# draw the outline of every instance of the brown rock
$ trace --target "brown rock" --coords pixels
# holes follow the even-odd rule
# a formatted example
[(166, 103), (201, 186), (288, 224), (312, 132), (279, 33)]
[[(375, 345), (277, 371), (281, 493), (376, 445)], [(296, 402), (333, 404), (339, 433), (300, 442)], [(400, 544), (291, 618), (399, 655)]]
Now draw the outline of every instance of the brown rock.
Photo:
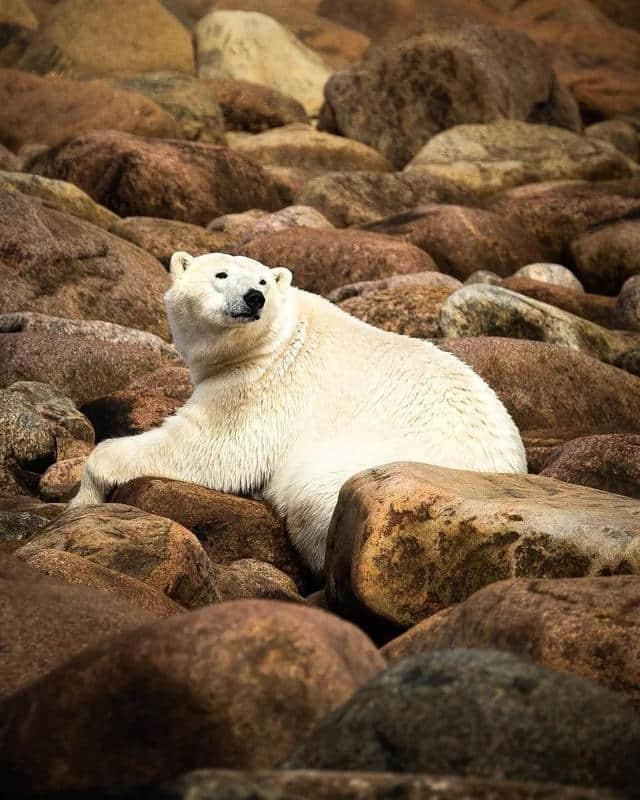
[(54, 549), (40, 551), (26, 560), (27, 564), (38, 571), (69, 584), (79, 585), (105, 592), (124, 601), (134, 608), (138, 608), (159, 619), (183, 613), (185, 609), (160, 591), (150, 588), (147, 584), (114, 570), (102, 566), (75, 553)]
[(586, 127), (584, 132), (586, 136), (601, 139), (612, 144), (619, 150), (630, 158), (637, 161), (640, 154), (640, 142), (638, 134), (635, 128), (629, 123), (622, 120), (605, 120), (605, 121), (592, 124)]
[(493, 648), (518, 654), (557, 671), (577, 674), (629, 695), (635, 702), (640, 701), (640, 655), (636, 633), (640, 620), (637, 599), (640, 588), (640, 577), (626, 576), (537, 580), (522, 579), (503, 581), (485, 587), (460, 604), (444, 610), (418, 624), (384, 647), (382, 652), (392, 662), (424, 651), (451, 648)]
[(391, 49), (372, 51), (360, 65), (331, 76), (325, 87), (326, 104), (329, 108), (321, 122), (326, 127), (370, 145), (381, 152), (398, 168), (405, 166), (430, 137), (443, 130), (459, 124), (489, 122), (502, 118), (553, 124), (579, 131), (580, 123), (577, 108), (565, 89), (558, 84), (552, 66), (535, 43), (525, 35), (482, 26), (466, 26), (457, 30), (408, 40)]
[(165, 366), (144, 374), (121, 390), (92, 400), (83, 406), (83, 411), (90, 420), (96, 432), (97, 441), (109, 438), (140, 433), (159, 426), (165, 418), (173, 414), (192, 394), (193, 388), (187, 368), (176, 366)]
[(8, 171), (19, 171), (22, 166), (22, 158), (21, 158), (13, 153), (4, 145), (0, 144), (0, 169)]
[(358, 282), (341, 286), (329, 293), (328, 298), (333, 302), (339, 303), (350, 298), (364, 297), (370, 294), (376, 294), (380, 291), (388, 289), (419, 287), (433, 290), (446, 289), (454, 291), (462, 286), (461, 282), (451, 276), (431, 271), (403, 275), (394, 275), (385, 279)]
[(372, 148), (358, 141), (316, 130), (309, 125), (300, 123), (271, 129), (240, 140), (233, 145), (234, 149), (264, 165), (291, 166), (306, 169), (332, 171), (392, 171), (392, 166), (382, 155)]
[(441, 309), (445, 301), (454, 290), (448, 287), (427, 287), (410, 285), (384, 289), (346, 299), (339, 303), (340, 308), (350, 314), (370, 324), (388, 331), (419, 338), (433, 338), (440, 335), (439, 320)]
[(453, 205), (433, 205), (422, 207), (366, 225), (367, 230), (399, 236), (424, 250), (435, 260), (440, 270), (463, 281), (475, 271), (481, 269), (491, 270), (502, 276), (510, 275), (523, 265), (545, 259), (545, 250), (535, 237), (516, 223), (504, 219), (497, 214), (480, 209)]
[(568, 442), (550, 455), (540, 474), (555, 479), (598, 489), (640, 499), (640, 436), (632, 434), (611, 434), (584, 437)]
[(3, 633), (3, 646), (0, 650), (0, 696), (6, 697), (31, 684), (70, 658), (94, 645), (101, 639), (152, 621), (152, 615), (102, 591), (91, 590), (82, 586), (70, 586), (42, 574), (12, 557), (0, 554), (0, 620)]
[(11, 494), (0, 494), (0, 575), (2, 571), (2, 558), (6, 555), (10, 554), (20, 547), (32, 536), (65, 511), (65, 505), (61, 503), (44, 503), (31, 496)]
[(326, 560), (328, 606), (346, 617), (373, 614), (396, 625), (410, 626), (491, 583), (510, 577), (537, 577), (566, 578), (640, 572), (640, 502), (536, 476), (477, 473), (403, 462), (361, 472), (343, 485), (329, 531)]
[(554, 306), (608, 328), (624, 327), (617, 324), (613, 318), (616, 299), (611, 297), (576, 291), (563, 287), (514, 275), (504, 279), (499, 283), (502, 287), (534, 299)]
[(387, 277), (394, 274), (404, 274), (438, 269), (428, 254), (409, 243), (379, 234), (357, 231), (328, 231), (298, 228), (257, 237), (238, 249), (236, 254), (243, 255), (271, 265), (289, 266), (294, 273), (294, 283), (299, 288), (323, 294), (337, 287), (352, 282)]
[(194, 608), (214, 602), (219, 596), (214, 580), (212, 565), (194, 535), (173, 521), (123, 505), (109, 504), (70, 510), (56, 520), (16, 552), (17, 557), (27, 560), (45, 550), (62, 550), (80, 555), (99, 565), (136, 579), (165, 594), (185, 607)]
[(640, 394), (640, 379), (579, 352), (548, 343), (511, 339), (479, 337), (443, 340), (437, 345), (465, 361), (494, 389), (512, 416), (523, 436), (530, 461), (530, 469), (536, 469), (554, 447), (578, 436), (600, 433), (640, 433), (640, 422), (637, 411)]
[(600, 226), (586, 231), (571, 242), (570, 251), (575, 265), (574, 269), (587, 288), (609, 294), (617, 294), (627, 278), (640, 273), (640, 219), (631, 219)]
[(473, 197), (462, 191), (458, 185), (446, 179), (435, 176), (410, 173), (337, 172), (316, 177), (301, 185), (295, 194), (296, 202), (311, 206), (322, 212), (335, 226), (342, 227), (372, 222), (384, 217), (409, 211), (422, 204), (439, 203), (473, 202)]
[(195, 256), (213, 252), (225, 251), (231, 247), (232, 241), (230, 237), (224, 234), (212, 232), (201, 226), (179, 221), (148, 217), (134, 216), (120, 220), (110, 228), (111, 233), (132, 242), (158, 260), (168, 269), (171, 257), (175, 251), (185, 251)]
[(538, 262), (525, 265), (516, 271), (512, 276), (516, 278), (525, 278), (558, 286), (578, 292), (584, 292), (584, 288), (579, 280), (571, 270), (559, 264)]
[(11, 792), (46, 791), (142, 783), (170, 778), (191, 769), (207, 766), (254, 768), (274, 766), (327, 713), (340, 704), (381, 668), (385, 662), (362, 632), (326, 613), (298, 605), (268, 601), (238, 601), (171, 618), (112, 640), (77, 658), (8, 703), (3, 710), (2, 748), (7, 770), (6, 790)]
[(623, 284), (615, 304), (615, 321), (619, 327), (640, 331), (640, 276), (637, 275), (630, 278)]
[(170, 282), (165, 270), (154, 258), (120, 239), (84, 221), (48, 208), (22, 194), (0, 191), (0, 314), (15, 311), (37, 311), (61, 317), (105, 320), (150, 331), (167, 339), (169, 334), (163, 307), (162, 297)]
[(159, 0), (139, 0), (134, 4), (123, 4), (116, 0), (62, 0), (51, 7), (42, 20), (40, 31), (65, 52), (79, 69), (93, 75), (128, 74), (170, 70), (193, 74), (195, 65), (190, 34)]
[(113, 131), (101, 131), (78, 136), (59, 147), (36, 156), (29, 165), (30, 171), (47, 176), (68, 180), (84, 189), (91, 197), (124, 217), (133, 216), (163, 217), (204, 225), (212, 218), (225, 213), (242, 211), (251, 208), (276, 209), (281, 205), (276, 189), (259, 165), (234, 151), (201, 142), (146, 139)]
[(210, 559), (217, 564), (229, 565), (244, 559), (258, 560), (273, 565), (294, 579), (297, 585), (303, 588), (308, 577), (296, 553), (290, 545), (284, 525), (267, 504), (261, 501), (239, 497), (185, 482), (158, 478), (140, 478), (117, 488), (112, 499), (173, 520), (195, 533)]
[[(322, 229), (333, 229), (331, 223), (318, 211), (308, 206), (292, 205), (270, 214), (261, 215), (259, 219), (255, 219), (252, 223), (247, 220), (247, 226), (243, 234), (238, 234), (238, 241), (243, 244), (255, 237), (299, 227)], [(207, 227), (211, 229), (211, 224)]]
[(576, 181), (553, 181), (527, 185), (498, 193), (487, 202), (487, 207), (492, 211), (520, 225), (536, 237), (548, 252), (548, 258), (564, 263), (571, 263), (568, 249), (570, 242), (583, 232), (600, 223), (615, 221), (640, 212), (640, 181), (636, 178), (618, 180), (590, 182)]
[(271, 564), (255, 559), (243, 559), (235, 562), (226, 567), (219, 567), (217, 580), (222, 600), (227, 601), (247, 599), (266, 599), (293, 602), (303, 602), (295, 583), (287, 574), (279, 570)]
[(170, 115), (154, 102), (138, 94), (114, 88), (102, 81), (77, 81), (56, 77), (42, 77), (12, 69), (0, 69), (0, 102), (4, 110), (0, 123), (0, 141), (15, 151), (24, 144), (32, 143), (56, 145), (68, 138), (90, 130), (113, 129), (146, 136), (180, 137), (181, 128)]
[(207, 81), (216, 100), (222, 110), (227, 130), (241, 130), (255, 133), (296, 122), (308, 123), (309, 119), (303, 107), (297, 100), (270, 87), (245, 81), (220, 76)]
[(76, 457), (57, 461), (47, 469), (41, 477), (38, 486), (38, 493), (41, 499), (47, 502), (57, 502), (66, 503), (77, 493), (79, 486), (86, 457)]

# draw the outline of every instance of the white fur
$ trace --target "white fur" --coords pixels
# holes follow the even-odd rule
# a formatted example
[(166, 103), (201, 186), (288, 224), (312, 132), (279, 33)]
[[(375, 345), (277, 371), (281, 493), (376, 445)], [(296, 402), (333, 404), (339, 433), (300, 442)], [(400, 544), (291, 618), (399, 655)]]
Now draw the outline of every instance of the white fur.
[[(287, 269), (270, 269), (250, 259), (215, 253), (197, 258), (178, 252), (171, 260), (172, 286), (166, 295), (167, 310), (176, 345), (189, 367), (196, 390), (187, 403), (157, 429), (138, 435), (103, 442), (90, 455), (74, 505), (100, 503), (113, 486), (144, 475), (184, 480), (232, 493), (260, 493), (286, 517), (292, 542), (314, 572), (322, 572), (327, 531), (341, 485), (352, 475), (364, 469), (395, 461), (415, 461), (462, 469), (495, 472), (526, 472), (526, 458), (518, 430), (494, 392), (463, 362), (427, 342), (379, 330), (352, 317), (318, 296), (290, 287), (291, 275)], [(251, 288), (262, 290), (267, 298), (260, 320), (250, 321), (229, 316), (244, 307), (242, 297)], [(222, 271), (228, 278), (215, 278)]]

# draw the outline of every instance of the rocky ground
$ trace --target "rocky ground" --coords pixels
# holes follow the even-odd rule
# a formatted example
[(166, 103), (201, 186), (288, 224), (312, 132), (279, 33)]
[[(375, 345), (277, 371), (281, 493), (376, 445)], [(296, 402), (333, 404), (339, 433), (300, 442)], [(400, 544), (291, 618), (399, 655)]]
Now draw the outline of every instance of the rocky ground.
[[(3, 0), (0, 9), (0, 788), (2, 796), (295, 800), (570, 800), (640, 797), (640, 6), (625, 0), (57, 0)], [(265, 503), (174, 481), (146, 477), (118, 488), (106, 505), (66, 512), (88, 454), (101, 439), (152, 429), (184, 402), (193, 387), (173, 347), (162, 305), (173, 251), (239, 253), (292, 269), (296, 286), (327, 296), (344, 310), (383, 329), (432, 340), (469, 363), (497, 392), (523, 434), (529, 462), (529, 476), (482, 475), (421, 465), (387, 465), (352, 478), (343, 488), (330, 531), (324, 583), (310, 576), (289, 544), (285, 525)]]

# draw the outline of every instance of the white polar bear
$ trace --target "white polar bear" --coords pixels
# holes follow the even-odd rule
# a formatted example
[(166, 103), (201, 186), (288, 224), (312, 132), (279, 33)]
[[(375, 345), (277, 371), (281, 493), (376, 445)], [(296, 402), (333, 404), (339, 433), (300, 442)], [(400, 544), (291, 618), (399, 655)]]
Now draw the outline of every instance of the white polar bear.
[(425, 341), (383, 331), (350, 316), (321, 297), (291, 287), (291, 273), (285, 268), (271, 269), (251, 259), (218, 253), (195, 257), (177, 252), (171, 259), (172, 286), (164, 297), (176, 346), (189, 367), (195, 390), (188, 402), (156, 430), (100, 443), (89, 457), (73, 506), (100, 503), (114, 486), (144, 475), (184, 480), (227, 492), (262, 495), (286, 518), (292, 543), (315, 573), (323, 570), (327, 531), (341, 485), (356, 472), (389, 462), (414, 461), (467, 470), (499, 472), (526, 472), (526, 457), (518, 429), (491, 388), (463, 362)]

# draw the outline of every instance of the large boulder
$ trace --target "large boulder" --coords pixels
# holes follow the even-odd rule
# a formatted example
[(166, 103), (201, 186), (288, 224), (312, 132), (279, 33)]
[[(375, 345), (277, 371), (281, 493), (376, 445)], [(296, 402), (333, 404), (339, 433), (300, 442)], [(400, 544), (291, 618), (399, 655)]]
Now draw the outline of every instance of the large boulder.
[(297, 40), (295, 36), (271, 17), (256, 12), (216, 10), (201, 19), (195, 29), (199, 75), (203, 77), (215, 77), (220, 75), (266, 85), (298, 100), (310, 115), (317, 114), (321, 106), (323, 87), (331, 71), (321, 57)]
[(499, 475), (453, 470), (421, 464), (400, 463), (362, 472), (348, 480), (341, 489), (329, 532), (325, 565), (329, 606), (346, 615), (373, 615), (405, 628), (466, 597), (490, 583), (510, 577), (576, 577), (630, 573), (640, 574), (640, 505), (638, 501), (537, 476)]
[(138, 0), (132, 4), (124, 4), (118, 0), (62, 0), (50, 6), (42, 20), (39, 32), (63, 51), (72, 61), (77, 70), (92, 75), (136, 74), (161, 70), (175, 70), (189, 74), (194, 72), (194, 57), (190, 33), (164, 6), (159, 0)]
[(376, 675), (385, 662), (371, 642), (359, 630), (327, 613), (296, 604), (267, 601), (242, 601), (225, 603), (159, 622), (109, 641), (76, 658), (5, 704), (0, 738), (6, 772), (4, 790), (12, 793), (135, 784), (172, 778), (187, 770), (211, 766), (252, 769), (274, 766), (330, 711), (348, 699), (358, 687)]
[(111, 321), (126, 326), (144, 329), (166, 338), (169, 334), (162, 298), (170, 283), (167, 273), (159, 262), (139, 249), (79, 218), (58, 212), (20, 193), (0, 191), (0, 313), (20, 311), (35, 311), (62, 317)]
[(126, 504), (178, 522), (197, 536), (204, 550), (214, 563), (226, 565), (244, 559), (257, 560), (271, 564), (294, 578), (299, 587), (304, 585), (306, 572), (289, 542), (284, 524), (267, 504), (258, 500), (240, 497), (206, 488), (195, 484), (158, 478), (140, 478), (117, 488), (112, 497), (114, 502)]
[(610, 364), (616, 364), (622, 355), (638, 347), (638, 336), (610, 330), (548, 304), (500, 287), (477, 284), (463, 287), (451, 295), (443, 305), (439, 319), (441, 334), (446, 337), (499, 336), (528, 339), (553, 343), (579, 350)]
[(61, 78), (47, 78), (12, 69), (0, 69), (0, 102), (4, 110), (0, 122), (0, 142), (15, 150), (30, 143), (56, 145), (66, 139), (91, 130), (114, 129), (144, 136), (179, 137), (182, 130), (174, 118), (153, 101), (134, 93), (115, 88), (102, 81), (78, 81)]
[(372, 222), (391, 215), (413, 210), (415, 207), (431, 203), (446, 203), (473, 202), (473, 198), (452, 181), (430, 175), (409, 172), (403, 173), (368, 172), (337, 172), (315, 177), (304, 183), (295, 193), (297, 202), (316, 208), (338, 227), (354, 226)]
[(640, 700), (640, 650), (635, 631), (640, 622), (640, 611), (636, 602), (640, 588), (640, 578), (636, 576), (559, 579), (521, 579), (502, 581), (485, 587), (461, 603), (431, 616), (385, 646), (383, 653), (392, 662), (429, 650), (464, 647), (492, 648), (509, 651), (558, 671), (581, 675), (614, 690), (624, 692), (637, 704)]
[(31, 496), (12, 494), (0, 494), (0, 557), (11, 554), (36, 533), (48, 525), (50, 521), (65, 512), (65, 505), (61, 503), (45, 503)]
[(255, 208), (278, 209), (280, 202), (275, 186), (259, 165), (239, 153), (207, 143), (175, 140), (155, 140), (109, 131), (100, 131), (78, 136), (59, 147), (41, 153), (30, 162), (29, 169), (38, 174), (68, 180), (84, 189), (91, 197), (122, 216), (164, 217), (202, 225), (221, 214)]
[(194, 535), (173, 521), (120, 504), (105, 504), (67, 511), (15, 552), (16, 557), (27, 560), (46, 550), (61, 550), (82, 556), (99, 565), (136, 579), (165, 594), (185, 607), (194, 608), (216, 601), (220, 597), (211, 563)]
[(323, 294), (346, 283), (438, 269), (429, 255), (410, 243), (385, 235), (360, 231), (331, 231), (303, 228), (297, 228), (256, 237), (238, 249), (236, 254), (247, 256), (272, 266), (287, 266), (293, 271), (295, 284), (299, 288)]
[(545, 250), (535, 237), (516, 223), (483, 209), (453, 205), (434, 205), (421, 206), (413, 210), (370, 223), (365, 226), (365, 230), (399, 236), (424, 250), (436, 261), (440, 270), (464, 281), (477, 270), (486, 269), (503, 276), (512, 275), (519, 267), (544, 258)]
[(551, 478), (640, 499), (640, 434), (606, 434), (579, 438), (566, 443), (550, 454), (540, 474)]
[(570, 249), (576, 273), (590, 290), (617, 294), (626, 280), (640, 273), (640, 219), (629, 219), (602, 225), (592, 230), (587, 230), (571, 242)]
[(105, 592), (80, 586), (72, 586), (44, 575), (13, 557), (0, 554), (0, 621), (2, 629), (3, 646), (0, 650), (0, 697), (4, 698), (24, 688), (77, 654), (96, 644), (100, 639), (153, 621), (153, 615)]
[(444, 129), (467, 123), (484, 123), (504, 118), (560, 125), (577, 131), (581, 126), (575, 102), (568, 91), (558, 83), (551, 65), (534, 42), (525, 35), (481, 26), (465, 26), (458, 30), (411, 39), (390, 49), (373, 50), (361, 64), (331, 76), (325, 87), (326, 103), (321, 120), (326, 128), (366, 143), (383, 153), (398, 168), (403, 167), (417, 154), (428, 139)]
[(449, 179), (477, 195), (487, 195), (519, 185), (552, 180), (571, 179), (599, 180), (624, 178), (640, 171), (640, 167), (608, 142), (583, 136), (562, 128), (511, 120), (504, 120), (487, 124), (458, 125), (431, 138), (405, 168), (409, 171), (418, 171)]
[(152, 72), (111, 79), (111, 84), (128, 92), (134, 92), (145, 96), (164, 109), (178, 122), (183, 138), (225, 144), (224, 127), (224, 117), (208, 82), (179, 72), (164, 71)]
[(610, 787), (633, 793), (640, 779), (637, 749), (640, 744), (640, 718), (625, 697), (582, 678), (564, 675), (497, 651), (456, 649), (421, 654), (393, 665), (361, 689), (339, 709), (327, 716), (282, 765), (289, 769), (339, 769), (381, 771), (395, 769), (411, 773), (451, 774), (499, 779), (551, 781), (568, 784)]

